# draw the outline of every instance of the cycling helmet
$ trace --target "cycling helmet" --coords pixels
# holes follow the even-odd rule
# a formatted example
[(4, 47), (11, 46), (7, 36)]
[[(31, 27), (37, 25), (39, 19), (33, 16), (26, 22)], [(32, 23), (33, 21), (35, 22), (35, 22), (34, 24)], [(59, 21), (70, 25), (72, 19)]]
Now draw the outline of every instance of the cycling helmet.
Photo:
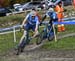
[(36, 12), (35, 11), (31, 11), (33, 12), (30, 12), (31, 17), (32, 16), (36, 16)]
[(53, 12), (55, 10), (53, 8), (49, 8), (49, 10), (47, 11)]

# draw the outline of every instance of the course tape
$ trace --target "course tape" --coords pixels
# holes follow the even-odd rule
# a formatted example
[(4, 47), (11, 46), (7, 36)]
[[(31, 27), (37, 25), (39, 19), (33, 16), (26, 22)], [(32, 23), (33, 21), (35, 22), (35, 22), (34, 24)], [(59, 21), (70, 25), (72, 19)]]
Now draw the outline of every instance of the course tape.
[[(66, 21), (63, 22), (54, 22), (55, 26), (57, 24), (75, 24), (75, 17), (70, 17), (72, 18), (65, 18), (61, 19)], [(13, 26), (8, 28), (0, 28), (0, 32), (4, 32), (12, 30), (15, 28), (15, 29), (20, 28), (21, 25), (15, 25), (17, 26)], [(43, 24), (49, 23), (48, 22), (48, 21), (44, 21)]]
[(75, 21), (65, 21), (63, 22), (54, 22), (54, 24), (75, 24)]
[[(54, 22), (52, 23), (56, 25), (59, 24), (75, 24), (75, 20), (70, 20), (70, 21), (58, 22)], [(48, 24), (50, 22), (48, 21), (44, 21), (43, 24)]]
[(0, 32), (10, 31), (14, 29), (15, 28), (16, 29), (20, 28), (21, 25), (15, 25), (17, 26), (13, 26), (8, 28), (0, 28)]

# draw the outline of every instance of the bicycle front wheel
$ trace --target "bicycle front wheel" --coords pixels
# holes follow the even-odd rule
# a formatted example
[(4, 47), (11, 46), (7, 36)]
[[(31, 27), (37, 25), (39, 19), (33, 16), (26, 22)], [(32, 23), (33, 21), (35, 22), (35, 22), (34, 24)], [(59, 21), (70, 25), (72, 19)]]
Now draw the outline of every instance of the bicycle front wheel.
[(53, 35), (49, 35), (48, 37), (48, 41), (52, 41), (54, 38), (54, 33)]
[(19, 55), (21, 51), (22, 53), (23, 51), (23, 50), (26, 44), (26, 40), (25, 37), (24, 37), (21, 42), (18, 46), (18, 49), (16, 55)]
[[(54, 31), (53, 30), (50, 32), (48, 32), (48, 41), (52, 41), (54, 38)], [(57, 35), (57, 28), (55, 26), (55, 31)]]
[(40, 32), (40, 33), (37, 37), (36, 43), (37, 45), (41, 44), (45, 37), (45, 32), (44, 31)]

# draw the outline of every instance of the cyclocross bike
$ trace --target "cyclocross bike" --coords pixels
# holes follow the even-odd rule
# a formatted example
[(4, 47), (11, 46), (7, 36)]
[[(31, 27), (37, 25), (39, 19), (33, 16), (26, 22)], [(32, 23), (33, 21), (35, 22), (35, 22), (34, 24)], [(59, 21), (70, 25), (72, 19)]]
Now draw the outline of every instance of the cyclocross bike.
[[(17, 50), (16, 56), (17, 55), (18, 55), (22, 52), (23, 52), (24, 49), (26, 45), (27, 46), (32, 39), (33, 39), (32, 36), (29, 35), (29, 31), (30, 32), (29, 30), (26, 35), (22, 40), (21, 43), (19, 43)], [(39, 37), (39, 36), (38, 34), (35, 38), (36, 38), (36, 41)]]
[[(40, 32), (38, 40), (36, 42), (37, 45), (42, 43), (43, 40), (48, 39), (48, 41), (50, 41), (54, 39), (54, 33), (53, 26), (52, 26), (48, 23), (44, 23), (45, 26), (41, 32)], [(57, 32), (57, 28), (55, 28), (56, 33)]]

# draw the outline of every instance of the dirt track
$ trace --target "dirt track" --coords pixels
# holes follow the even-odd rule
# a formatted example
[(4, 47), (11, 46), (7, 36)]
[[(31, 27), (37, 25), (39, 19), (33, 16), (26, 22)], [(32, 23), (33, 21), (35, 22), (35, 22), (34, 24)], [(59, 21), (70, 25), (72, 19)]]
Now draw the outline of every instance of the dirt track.
[(10, 55), (8, 56), (3, 57), (3, 60), (1, 61), (75, 61), (74, 57), (75, 59), (75, 50), (54, 50), (46, 51), (48, 50), (43, 50), (39, 49), (41, 50), (28, 51), (24, 51), (24, 53), (23, 53), (18, 56), (14, 55), (12, 57), (12, 54), (8, 54)]
[[(28, 50), (27, 51), (28, 46), (23, 53), (18, 56), (17, 56), (12, 52), (14, 51), (10, 51), (7, 55), (0, 57), (2, 60), (0, 60), (1, 61), (75, 61), (75, 50), (44, 50), (40, 48), (35, 48)], [(71, 34), (66, 35), (63, 37), (59, 37), (58, 39), (71, 36), (75, 36), (75, 34), (73, 33)], [(40, 47), (42, 45), (41, 43)], [(31, 48), (30, 46), (29, 48)], [(32, 46), (33, 48), (33, 45)], [(35, 45), (35, 47), (36, 47), (36, 46)]]

